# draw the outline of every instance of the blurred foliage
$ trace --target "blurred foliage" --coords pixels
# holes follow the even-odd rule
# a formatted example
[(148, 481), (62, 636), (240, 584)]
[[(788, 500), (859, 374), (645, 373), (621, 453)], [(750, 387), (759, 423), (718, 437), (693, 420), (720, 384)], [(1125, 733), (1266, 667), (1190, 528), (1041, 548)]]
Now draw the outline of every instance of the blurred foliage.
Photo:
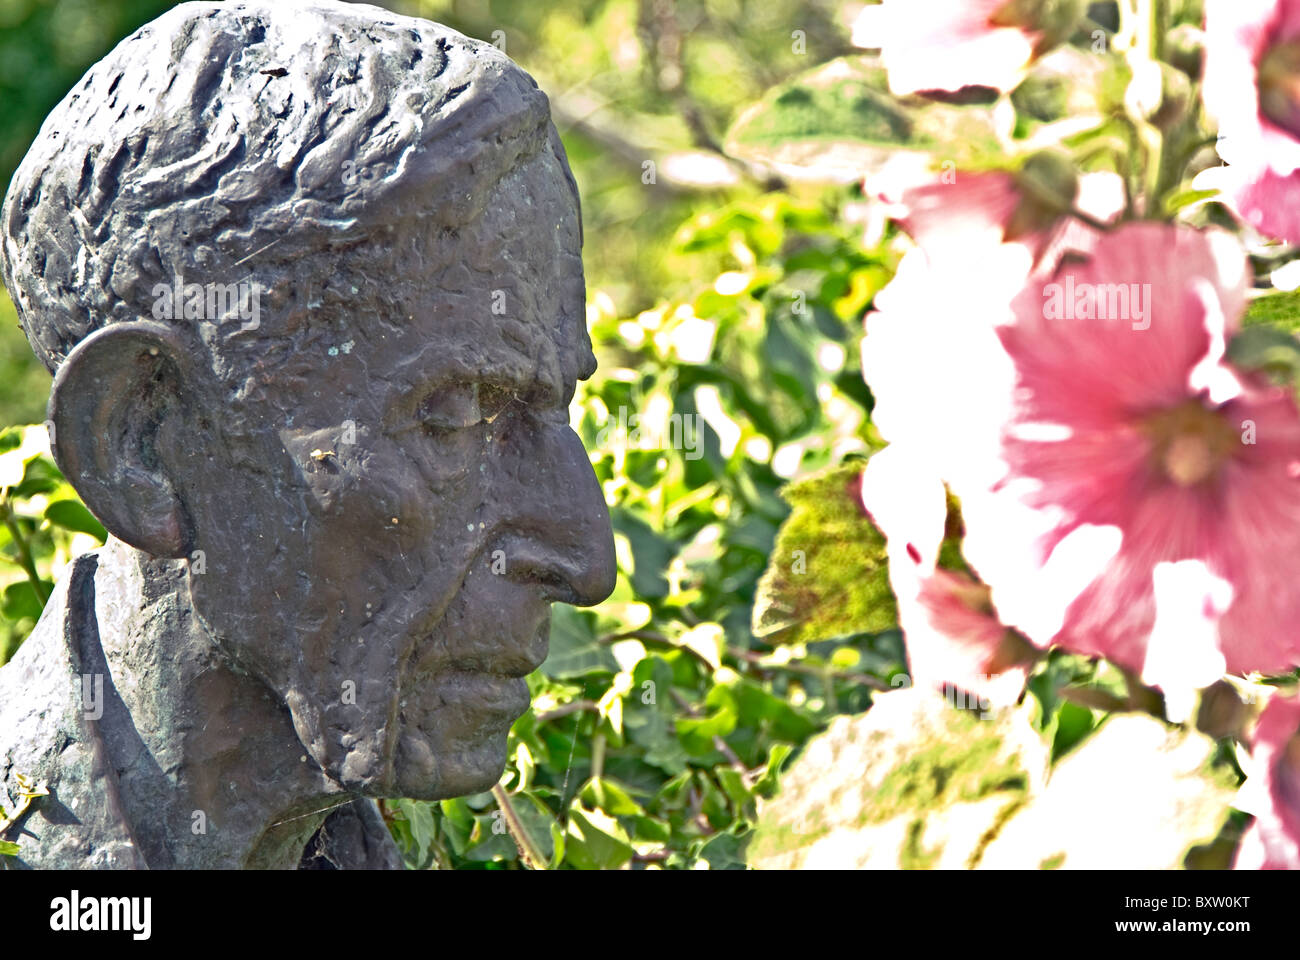
[(900, 151), (923, 153), (941, 151), (944, 159), (968, 171), (996, 163), (1002, 155), (992, 108), (981, 104), (952, 105), (918, 97), (902, 99), (889, 95), (886, 72), (858, 55), (846, 57), (822, 64), (773, 89), (741, 114), (727, 134), (726, 147), (730, 153), (756, 161), (812, 167), (850, 181), (860, 177), (864, 172), (881, 167)]
[(581, 190), (587, 245), (583, 256), (591, 285), (606, 292), (627, 314), (644, 309), (672, 291), (708, 281), (711, 264), (699, 257), (683, 257), (666, 242), (683, 219), (716, 207), (726, 194), (754, 195), (763, 184), (721, 150), (723, 135), (738, 113), (769, 89), (818, 63), (852, 51), (843, 3), (826, 0), (572, 0), (564, 3), (539, 4), (521, 0), (396, 0), (383, 4), (399, 12), (426, 17), (498, 46), (535, 77), (548, 97)]
[(14, 423), (37, 422), (44, 419), (51, 378), (45, 369), (36, 359), (23, 333), (12, 303), (4, 290), (0, 286), (0, 423)]
[(161, 0), (0, 0), (0, 184), (8, 185), (10, 177), (47, 114), (81, 76), (117, 42), (176, 3)]
[[(0, 196), (7, 190), (11, 176), (48, 113), (91, 66), (124, 37), (175, 4), (163, 0), (0, 0)], [(22, 423), (43, 420), (50, 378), (35, 359), (22, 334), (6, 292), (0, 288), (0, 423)]]
[(48, 439), (44, 425), (9, 428), (0, 433), (0, 666), (7, 662), (36, 623), (58, 575), (73, 557), (102, 544), (106, 534), (101, 524), (85, 507), (50, 458)]

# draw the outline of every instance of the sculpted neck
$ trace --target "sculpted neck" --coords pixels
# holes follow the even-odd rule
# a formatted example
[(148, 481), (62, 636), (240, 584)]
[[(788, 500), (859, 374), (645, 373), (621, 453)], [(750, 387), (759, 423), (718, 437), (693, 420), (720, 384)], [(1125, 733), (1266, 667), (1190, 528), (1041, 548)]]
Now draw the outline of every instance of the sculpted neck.
[[(349, 799), (307, 756), (293, 729), (288, 710), (261, 680), (234, 672), (192, 612), (185, 562), (154, 559), (112, 538), (98, 554), (98, 566), (93, 575), (93, 611), (83, 611), (80, 626), (82, 673), (91, 675), (95, 711), (102, 708), (102, 716), (92, 721), (115, 773), (119, 807), (130, 825), (136, 846), (152, 867), (296, 868), (304, 846), (332, 807)], [(103, 694), (100, 698), (97, 674), (103, 674)]]

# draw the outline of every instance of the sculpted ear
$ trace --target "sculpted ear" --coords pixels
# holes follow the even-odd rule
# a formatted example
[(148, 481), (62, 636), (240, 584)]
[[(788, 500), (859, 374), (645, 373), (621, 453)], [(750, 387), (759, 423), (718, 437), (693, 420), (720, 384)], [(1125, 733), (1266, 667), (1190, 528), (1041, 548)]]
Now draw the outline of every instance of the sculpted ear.
[(172, 328), (160, 323), (141, 321), (113, 324), (95, 332), (76, 346), (56, 372), (50, 396), (51, 448), (59, 468), (90, 509), (114, 537), (157, 557), (182, 557), (188, 555), (193, 532), (171, 474), (185, 444), (186, 399), (196, 388), (188, 350)]

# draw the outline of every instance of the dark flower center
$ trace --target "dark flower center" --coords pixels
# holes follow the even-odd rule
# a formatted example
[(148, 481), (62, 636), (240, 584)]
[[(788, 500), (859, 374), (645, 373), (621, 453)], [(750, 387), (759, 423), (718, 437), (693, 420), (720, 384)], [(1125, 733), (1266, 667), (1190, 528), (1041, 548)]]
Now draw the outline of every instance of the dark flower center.
[(1188, 487), (1197, 485), (1216, 475), (1221, 465), (1240, 449), (1241, 437), (1221, 413), (1208, 407), (1199, 399), (1192, 399), (1180, 405), (1160, 411), (1145, 418), (1142, 425), (1151, 441), (1151, 461), (1156, 470), (1179, 486)]

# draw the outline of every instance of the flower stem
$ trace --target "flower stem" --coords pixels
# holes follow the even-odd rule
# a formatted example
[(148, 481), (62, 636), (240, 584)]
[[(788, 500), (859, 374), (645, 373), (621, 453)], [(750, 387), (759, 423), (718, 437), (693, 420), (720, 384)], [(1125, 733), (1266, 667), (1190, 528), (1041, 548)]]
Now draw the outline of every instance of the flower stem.
[(548, 861), (542, 855), (535, 842), (519, 818), (504, 788), (498, 783), (491, 788), (491, 793), (496, 800), (506, 822), (507, 827), (527, 865), (533, 869), (544, 870), (549, 868)]
[(0, 497), (0, 516), (9, 532), (19, 555), (18, 560), (29, 580), (38, 599), (43, 607), (48, 600), (49, 594), (38, 572), (28, 543), (13, 513), (8, 487)]

